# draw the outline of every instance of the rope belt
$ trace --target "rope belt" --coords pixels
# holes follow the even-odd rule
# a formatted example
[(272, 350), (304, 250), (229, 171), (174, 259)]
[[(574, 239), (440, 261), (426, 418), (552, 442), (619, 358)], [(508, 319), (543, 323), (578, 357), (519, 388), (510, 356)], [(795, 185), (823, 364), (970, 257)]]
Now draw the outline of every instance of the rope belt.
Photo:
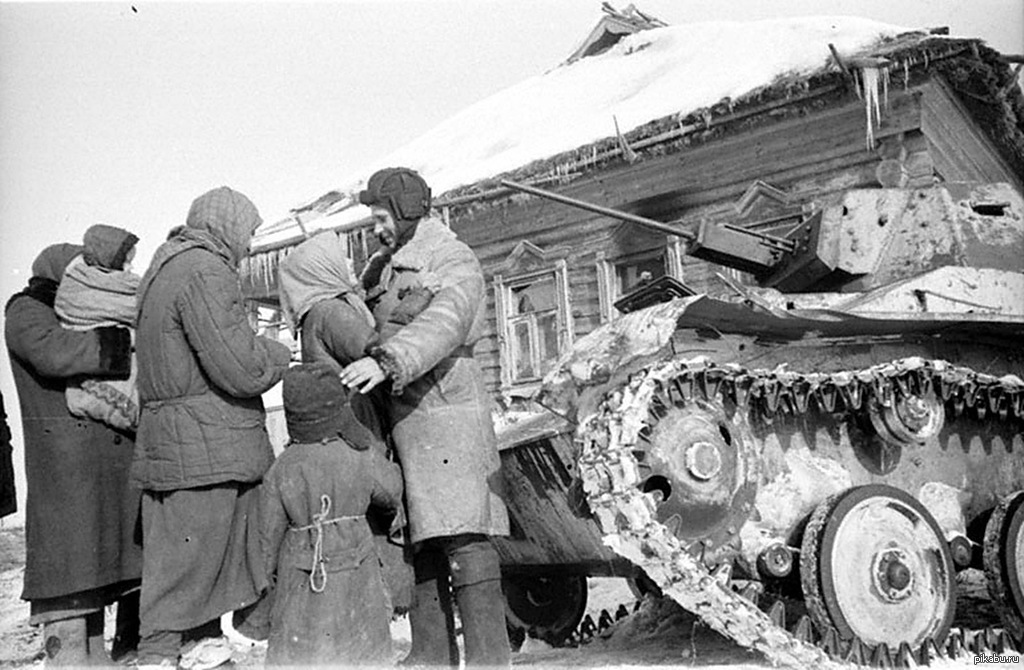
[(364, 515), (346, 516), (328, 518), (332, 504), (330, 496), (323, 494), (321, 498), (321, 507), (320, 512), (313, 515), (312, 523), (305, 526), (288, 528), (296, 532), (310, 530), (315, 531), (314, 551), (309, 581), (311, 590), (316, 593), (320, 593), (324, 591), (327, 581), (327, 576), (325, 566), (326, 561), (323, 556), (323, 529), (325, 525), (333, 524), (344, 521), (363, 519)]

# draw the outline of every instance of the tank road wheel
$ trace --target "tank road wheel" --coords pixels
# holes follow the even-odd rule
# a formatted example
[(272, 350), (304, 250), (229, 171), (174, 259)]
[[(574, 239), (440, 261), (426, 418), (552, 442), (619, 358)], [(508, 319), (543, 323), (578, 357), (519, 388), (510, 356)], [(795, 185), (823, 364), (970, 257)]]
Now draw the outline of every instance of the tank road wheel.
[(844, 640), (859, 638), (862, 643), (874, 646), (885, 642), (893, 652), (904, 642), (916, 651), (929, 638), (941, 644), (950, 629), (955, 607), (954, 569), (949, 548), (936, 521), (916, 499), (904, 492), (887, 485), (868, 485), (850, 489), (825, 500), (815, 509), (805, 531), (800, 560), (801, 581), (809, 612), (823, 637), (831, 628)]
[(1004, 498), (993, 511), (986, 527), (983, 548), (984, 564), (990, 596), (1005, 626), (1018, 645), (1024, 640), (1024, 491), (1019, 491)]
[(506, 601), (506, 618), (511, 629), (524, 630), (532, 636), (556, 645), (561, 643), (576, 630), (585, 613), (587, 601), (587, 579), (585, 575), (555, 575), (547, 576), (507, 575), (502, 578), (502, 587)]

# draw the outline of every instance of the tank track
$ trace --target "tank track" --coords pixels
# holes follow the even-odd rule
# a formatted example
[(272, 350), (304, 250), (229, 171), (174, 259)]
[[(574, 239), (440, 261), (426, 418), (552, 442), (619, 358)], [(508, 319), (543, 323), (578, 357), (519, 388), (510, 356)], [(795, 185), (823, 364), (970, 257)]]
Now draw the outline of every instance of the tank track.
[(759, 651), (773, 664), (794, 667), (839, 668), (850, 664), (903, 665), (910, 660), (923, 665), (938, 657), (955, 657), (966, 651), (1003, 653), (1014, 648), (1006, 633), (952, 630), (945, 640), (925, 641), (920, 649), (890, 649), (884, 643), (873, 648), (858, 641), (841, 641), (832, 629), (817, 634), (808, 618), (803, 617), (792, 632), (786, 629), (782, 602), (774, 603), (767, 613), (757, 606), (758, 589), (737, 590), (732, 581), (729, 563), (712, 571), (656, 519), (656, 499), (638, 488), (641, 478), (634, 448), (650, 429), (652, 399), (660, 392), (671, 392), (674, 398), (718, 398), (719, 394), (767, 423), (778, 413), (802, 414), (812, 408), (825, 413), (860, 410), (870, 400), (888, 408), (896, 393), (932, 391), (945, 404), (947, 413), (957, 417), (965, 412), (1017, 422), (1024, 420), (1024, 384), (1017, 376), (996, 377), (934, 359), (908, 358), (860, 370), (806, 374), (776, 370), (749, 370), (736, 365), (718, 366), (704, 357), (660, 363), (632, 375), (624, 386), (607, 393), (594, 413), (580, 418), (579, 472), (591, 511), (602, 530), (605, 544), (640, 568), (674, 601), (700, 617), (709, 627), (745, 647)]

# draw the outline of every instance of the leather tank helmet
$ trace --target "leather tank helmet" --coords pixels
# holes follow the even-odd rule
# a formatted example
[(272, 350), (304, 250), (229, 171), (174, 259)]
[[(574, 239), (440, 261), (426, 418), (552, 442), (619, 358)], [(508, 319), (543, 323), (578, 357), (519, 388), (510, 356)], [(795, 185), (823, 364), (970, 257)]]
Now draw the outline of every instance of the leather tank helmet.
[(421, 176), (410, 168), (384, 168), (373, 174), (368, 181), (367, 188), (359, 193), (359, 202), (365, 205), (386, 207), (391, 213), (396, 222), (402, 221), (411, 222), (426, 216), (430, 209), (431, 201), (431, 190)]

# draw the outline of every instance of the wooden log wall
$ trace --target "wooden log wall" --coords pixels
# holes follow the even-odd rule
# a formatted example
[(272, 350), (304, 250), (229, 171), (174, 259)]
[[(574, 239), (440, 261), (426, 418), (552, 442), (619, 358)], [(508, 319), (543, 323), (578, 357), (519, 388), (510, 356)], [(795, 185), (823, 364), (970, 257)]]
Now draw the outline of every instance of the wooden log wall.
[[(785, 191), (791, 200), (814, 208), (835, 200), (847, 188), (878, 187), (877, 168), (888, 152), (905, 166), (912, 164), (917, 179), (931, 178), (932, 170), (922, 132), (920, 92), (892, 92), (881, 126), (875, 129), (876, 151), (865, 147), (865, 113), (863, 105), (851, 92), (843, 104), (797, 118), (788, 118), (688, 147), (676, 153), (647, 158), (633, 165), (621, 164), (588, 175), (558, 190), (568, 196), (661, 220), (695, 224), (703, 220), (728, 221), (737, 219), (737, 202), (754, 181), (762, 180)], [(489, 281), (488, 309), (494, 314), (493, 276), (521, 240), (527, 240), (544, 250), (567, 248), (571, 311), (577, 339), (601, 324), (597, 274), (597, 252), (611, 260), (625, 253), (627, 236), (613, 234), (621, 222), (536, 197), (517, 194), (487, 203), (474, 203), (452, 210), (452, 229), (477, 252)], [(730, 291), (715, 275), (725, 269), (688, 257), (684, 259), (683, 281), (698, 291), (719, 294)], [(500, 390), (500, 353), (492, 316), (490, 333), (476, 348), (492, 390)], [(665, 246), (665, 236), (652, 236), (651, 249)]]
[(937, 78), (926, 84), (923, 99), (922, 130), (928, 141), (928, 149), (933, 158), (937, 171), (945, 181), (1005, 181), (1024, 191), (1024, 175), (1017, 174), (999, 154), (995, 146), (973, 121), (948, 84), (943, 79)]

